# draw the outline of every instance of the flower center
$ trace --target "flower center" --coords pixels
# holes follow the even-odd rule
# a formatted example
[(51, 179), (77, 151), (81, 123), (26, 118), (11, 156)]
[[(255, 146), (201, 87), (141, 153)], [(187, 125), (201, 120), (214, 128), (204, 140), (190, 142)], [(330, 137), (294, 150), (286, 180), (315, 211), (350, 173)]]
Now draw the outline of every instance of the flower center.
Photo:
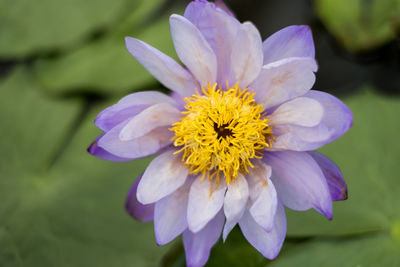
[(175, 132), (174, 145), (182, 148), (175, 153), (183, 152), (182, 160), (189, 166), (191, 174), (201, 173), (210, 180), (215, 178), (218, 183), (222, 172), (228, 184), (241, 174), (249, 173), (248, 167), (255, 168), (250, 160), (261, 158), (264, 148), (269, 147), (273, 138), (269, 120), (261, 105), (255, 104), (254, 93), (240, 88), (238, 84), (224, 91), (214, 83), (213, 87), (209, 84), (204, 89), (202, 86), (202, 94), (198, 93), (184, 99), (186, 103), (184, 114), (180, 121), (174, 124), (171, 130)]

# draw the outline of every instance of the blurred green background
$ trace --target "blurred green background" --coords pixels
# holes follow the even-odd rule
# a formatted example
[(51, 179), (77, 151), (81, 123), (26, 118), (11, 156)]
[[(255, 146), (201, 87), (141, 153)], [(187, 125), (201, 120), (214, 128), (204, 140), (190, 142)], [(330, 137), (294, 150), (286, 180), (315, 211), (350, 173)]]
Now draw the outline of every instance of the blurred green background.
[[(96, 114), (128, 93), (140, 90), (166, 90), (139, 65), (124, 48), (124, 36), (129, 35), (143, 40), (176, 58), (169, 32), (168, 17), (171, 13), (182, 13), (188, 1), (168, 0), (0, 0), (0, 240), (0, 266), (136, 266), (184, 266), (184, 253), (179, 239), (167, 246), (156, 247), (152, 225), (135, 222), (124, 211), (125, 196), (135, 179), (148, 163), (149, 159), (123, 163), (106, 162), (87, 154), (86, 148), (100, 132), (93, 124)], [(226, 0), (240, 21), (251, 20), (259, 29), (264, 38), (287, 25), (306, 24), (312, 26), (319, 68), (315, 89), (329, 92), (341, 98), (354, 112), (354, 127), (341, 139), (320, 149), (341, 167), (349, 188), (349, 200), (334, 204), (334, 220), (328, 221), (314, 211), (302, 212), (288, 211), (288, 235), (280, 256), (272, 262), (265, 259), (247, 243), (237, 229), (227, 238), (226, 244), (219, 243), (212, 251), (208, 266), (400, 266), (400, 37), (400, 0), (274, 0), (257, 1)]]

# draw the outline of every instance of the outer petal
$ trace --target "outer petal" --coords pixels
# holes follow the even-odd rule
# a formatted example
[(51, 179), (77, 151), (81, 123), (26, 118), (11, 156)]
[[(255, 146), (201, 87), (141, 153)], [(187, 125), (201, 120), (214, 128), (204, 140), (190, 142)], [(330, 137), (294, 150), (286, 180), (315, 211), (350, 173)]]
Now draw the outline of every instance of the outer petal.
[(315, 50), (311, 30), (308, 26), (304, 25), (294, 25), (285, 28), (275, 33), (265, 40), (263, 44), (264, 58), (264, 65), (281, 59), (292, 57), (310, 57), (314, 58)]
[(139, 202), (136, 197), (138, 185), (142, 177), (142, 174), (135, 182), (128, 194), (126, 201), (125, 207), (127, 212), (135, 219), (143, 222), (147, 222), (153, 220), (154, 214), (154, 204), (150, 204), (144, 205)]
[(209, 82), (213, 85), (216, 81), (217, 69), (217, 60), (214, 52), (201, 33), (189, 20), (181, 16), (173, 14), (170, 18), (171, 33), (176, 52), (181, 60), (189, 69), (200, 83), (203, 86)]
[(223, 0), (216, 0), (215, 3), (216, 7), (222, 10), (229, 15), (233, 17), (235, 17), (233, 13), (224, 2)]
[(97, 146), (103, 149), (107, 152), (120, 158), (125, 158), (132, 159), (144, 157), (157, 153), (161, 149), (171, 143), (171, 138), (173, 137), (173, 133), (169, 131), (167, 127), (157, 128), (145, 135), (135, 139), (128, 141), (124, 141), (120, 140), (119, 136), (121, 131), (127, 123), (127, 121), (121, 123), (115, 127), (111, 130), (104, 134), (104, 136), (100, 137), (97, 143)]
[(285, 124), (290, 124), (302, 126), (307, 127), (311, 127), (315, 126), (319, 124), (324, 114), (324, 110), (322, 105), (317, 101), (313, 99), (305, 97), (299, 97), (285, 103), (281, 105), (274, 111), (270, 117), (271, 120), (274, 125)]
[(283, 204), (279, 204), (277, 210), (274, 220), (274, 225), (271, 231), (267, 232), (259, 226), (247, 210), (245, 213), (239, 223), (239, 225), (245, 237), (253, 247), (254, 247), (265, 257), (269, 259), (274, 259), (278, 255), (281, 248), (286, 235), (286, 218), (284, 209), (282, 205)]
[(243, 215), (248, 200), (249, 194), (249, 190), (247, 182), (245, 178), (241, 174), (232, 182), (227, 186), (227, 190), (224, 201), (224, 211), (226, 219), (227, 220), (223, 231), (223, 240), (225, 241), (226, 237)]
[(332, 219), (332, 201), (326, 180), (321, 170), (318, 165), (308, 153), (304, 152), (299, 152), (287, 151), (285, 152), (271, 152), (265, 153), (263, 160), (272, 167), (272, 180), (275, 186), (279, 196), (285, 206), (292, 209), (301, 211), (313, 208), (329, 219)]
[(318, 67), (316, 62), (313, 58), (295, 57), (280, 60), (263, 66), (261, 72), (257, 78), (249, 87), (255, 90), (256, 94), (255, 96), (257, 103), (263, 103), (265, 108), (270, 108), (299, 96), (301, 96), (308, 92), (312, 87), (315, 81), (315, 77), (314, 72), (316, 72)]
[(174, 154), (174, 150), (168, 150), (157, 157), (151, 162), (145, 171), (138, 187), (137, 198), (143, 204), (153, 203), (171, 194), (172, 193), (184, 184), (188, 175), (188, 168), (183, 164), (179, 155)]
[(154, 219), (154, 224), (156, 240), (158, 245), (162, 245), (167, 244), (183, 232), (187, 227), (187, 208), (188, 196), (191, 183), (191, 179), (188, 179), (185, 184), (173, 193), (156, 202), (155, 206)]
[(128, 95), (122, 98), (118, 103), (111, 106), (99, 113), (95, 120), (95, 125), (104, 131), (108, 131), (120, 123), (136, 115), (142, 111), (149, 106), (160, 103), (168, 103), (175, 106), (177, 104), (174, 99), (160, 92), (154, 91), (147, 91), (143, 92), (139, 92)]
[(192, 185), (189, 193), (188, 212), (187, 216), (188, 224), (189, 229), (194, 233), (198, 232), (205, 227), (205, 226), (218, 212), (222, 207), (224, 202), (224, 198), (226, 189), (226, 185), (223, 181), (219, 184), (212, 181), (206, 180), (208, 179), (201, 180), (201, 175), (195, 179)]
[(218, 64), (217, 81), (220, 85), (225, 86), (226, 80), (230, 73), (231, 63), (230, 61), (231, 57), (233, 43), (240, 25), (239, 21), (229, 14), (220, 8), (217, 8), (214, 3), (211, 3), (207, 1), (192, 1), (187, 7), (185, 11), (184, 16), (194, 24), (198, 28), (212, 48), (216, 55)]
[(326, 178), (331, 196), (333, 201), (337, 201), (346, 200), (348, 197), (347, 187), (346, 183), (343, 178), (342, 174), (339, 168), (327, 157), (320, 153), (315, 151), (310, 151), (312, 152), (308, 152), (318, 164)]
[(269, 232), (272, 230), (274, 224), (274, 220), (277, 208), (278, 202), (277, 194), (274, 185), (270, 179), (271, 175), (271, 167), (260, 162), (258, 169), (253, 169), (252, 173), (248, 175), (247, 179), (249, 184), (251, 204), (249, 208), (249, 212), (258, 225), (266, 231)]
[(315, 99), (324, 107), (324, 115), (321, 121), (317, 126), (311, 127), (304, 127), (296, 125), (278, 125), (272, 129), (276, 140), (273, 144), (272, 149), (277, 150), (286, 150), (307, 151), (314, 150), (322, 146), (335, 140), (344, 134), (352, 125), (352, 114), (348, 107), (335, 97), (327, 93), (310, 90), (304, 97)]
[(183, 234), (183, 241), (185, 250), (186, 258), (186, 263), (188, 267), (199, 267), (205, 265), (209, 257), (211, 249), (218, 240), (221, 234), (222, 229), (224, 222), (224, 216), (221, 210), (199, 233), (192, 233), (188, 228)]
[(139, 40), (127, 36), (125, 39), (127, 49), (137, 61), (143, 65), (151, 74), (165, 86), (183, 96), (189, 96), (195, 93), (195, 88), (199, 88), (199, 84), (194, 78), (191, 73), (184, 68), (173, 59), (151, 46)]
[(121, 131), (119, 137), (123, 141), (128, 141), (142, 136), (153, 130), (158, 127), (169, 126), (175, 122), (177, 122), (181, 116), (181, 112), (179, 110), (168, 103), (160, 103), (151, 106), (144, 110), (136, 116), (131, 119), (124, 127)]
[(240, 88), (246, 88), (259, 74), (261, 70), (263, 59), (263, 55), (261, 38), (260, 34), (257, 29), (253, 24), (249, 22), (244, 22), (240, 27), (233, 44), (231, 57), (232, 75), (232, 82), (234, 83), (239, 82)]
[(110, 161), (116, 161), (118, 162), (129, 161), (132, 159), (128, 158), (124, 158), (116, 156), (108, 152), (102, 148), (98, 146), (98, 140), (104, 136), (104, 134), (102, 134), (88, 147), (87, 151), (91, 154), (99, 158)]

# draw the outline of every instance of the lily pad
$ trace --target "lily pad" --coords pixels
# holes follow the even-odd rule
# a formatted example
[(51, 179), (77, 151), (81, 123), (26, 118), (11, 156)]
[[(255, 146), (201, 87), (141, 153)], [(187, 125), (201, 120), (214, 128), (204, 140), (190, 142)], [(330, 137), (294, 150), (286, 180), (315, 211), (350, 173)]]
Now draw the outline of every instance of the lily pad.
[(315, 0), (315, 7), (317, 14), (328, 29), (347, 49), (353, 52), (364, 51), (376, 48), (394, 39), (396, 35), (396, 31), (400, 26), (400, 2), (397, 0), (372, 0), (368, 1), (358, 0)]
[(2, 129), (0, 135), (1, 148), (0, 193), (2, 197), (0, 204), (0, 215), (2, 219), (0, 225), (0, 266), (7, 266), (157, 266), (168, 246), (159, 249), (155, 244), (152, 225), (134, 222), (125, 212), (123, 207), (126, 194), (138, 174), (142, 171), (148, 160), (140, 160), (135, 162), (117, 163), (103, 161), (88, 154), (86, 148), (98, 132), (92, 123), (99, 107), (85, 118), (77, 132), (73, 131), (77, 121), (81, 121), (78, 114), (83, 104), (75, 101), (63, 101), (47, 98), (40, 89), (34, 86), (34, 82), (26, 71), (18, 70), (0, 85), (1, 101), (0, 109)]
[(53, 59), (40, 60), (34, 65), (36, 75), (48, 92), (55, 94), (82, 91), (99, 93), (109, 95), (120, 95), (152, 85), (157, 85), (157, 81), (133, 58), (125, 48), (124, 37), (131, 36), (142, 40), (154, 46), (169, 55), (175, 55), (172, 41), (169, 30), (168, 16), (165, 14), (160, 18), (142, 23), (139, 28), (131, 18), (118, 27), (107, 37), (96, 42), (90, 43), (59, 58)]
[(73, 0), (66, 1), (58, 0), (43, 0), (39, 1), (21, 0), (0, 0), (0, 58), (24, 58), (33, 54), (69, 48), (79, 42), (86, 38), (95, 31), (106, 31), (111, 29), (121, 19), (127, 16), (133, 10), (137, 9), (147, 2), (151, 2), (160, 3), (160, 0), (116, 0), (112, 1), (104, 0), (85, 0), (87, 1)]

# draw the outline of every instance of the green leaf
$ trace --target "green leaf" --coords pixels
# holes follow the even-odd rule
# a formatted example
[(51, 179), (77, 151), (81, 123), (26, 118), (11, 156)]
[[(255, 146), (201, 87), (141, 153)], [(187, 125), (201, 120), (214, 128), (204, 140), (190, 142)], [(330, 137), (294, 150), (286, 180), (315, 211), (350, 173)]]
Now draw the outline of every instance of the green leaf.
[(156, 85), (157, 81), (129, 54), (125, 47), (124, 36), (131, 36), (149, 43), (168, 55), (176, 58), (169, 30), (168, 15), (164, 15), (153, 23), (147, 24), (133, 30), (127, 26), (136, 25), (130, 20), (126, 21), (111, 34), (105, 38), (94, 43), (90, 43), (59, 58), (55, 59), (42, 60), (35, 64), (35, 70), (38, 77), (50, 93), (63, 93), (83, 90), (111, 95), (121, 95), (144, 87), (150, 85)]
[(367, 235), (360, 237), (323, 239), (309, 242), (298, 246), (282, 257), (279, 257), (268, 266), (274, 267), (293, 266), (304, 266), (311, 267), (324, 266), (328, 267), (347, 266), (354, 266), (373, 267), (377, 266), (394, 267), (400, 266), (400, 244), (399, 240), (394, 240), (390, 235), (382, 233), (383, 234)]
[(93, 125), (93, 120), (98, 110), (88, 116), (82, 123), (77, 132), (74, 131), (76, 122), (81, 120), (79, 114), (82, 104), (75, 101), (61, 101), (47, 98), (26, 71), (18, 70), (0, 85), (1, 147), (0, 193), (2, 197), (0, 204), (0, 215), (2, 219), (0, 225), (0, 266), (154, 266), (158, 264), (168, 246), (160, 248), (155, 245), (152, 225), (135, 222), (124, 211), (125, 196), (133, 182), (148, 162), (148, 159), (133, 162), (119, 163), (103, 161), (88, 154), (86, 148), (99, 132)]
[(316, 12), (329, 31), (350, 51), (363, 51), (375, 48), (380, 46), (395, 38), (396, 34), (396, 26), (398, 30), (400, 23), (400, 0), (373, 0), (369, 1), (357, 0), (316, 0), (315, 3)]
[(140, 8), (141, 5), (148, 5), (148, 2), (158, 4), (164, 0), (115, 0), (111, 1), (105, 0), (71, 0), (67, 1), (57, 0), (43, 0), (39, 1), (21, 0), (0, 0), (0, 58), (23, 58), (33, 54), (69, 48), (86, 38), (95, 31), (103, 31), (112, 30), (112, 27), (122, 18), (128, 16), (131, 11)]

